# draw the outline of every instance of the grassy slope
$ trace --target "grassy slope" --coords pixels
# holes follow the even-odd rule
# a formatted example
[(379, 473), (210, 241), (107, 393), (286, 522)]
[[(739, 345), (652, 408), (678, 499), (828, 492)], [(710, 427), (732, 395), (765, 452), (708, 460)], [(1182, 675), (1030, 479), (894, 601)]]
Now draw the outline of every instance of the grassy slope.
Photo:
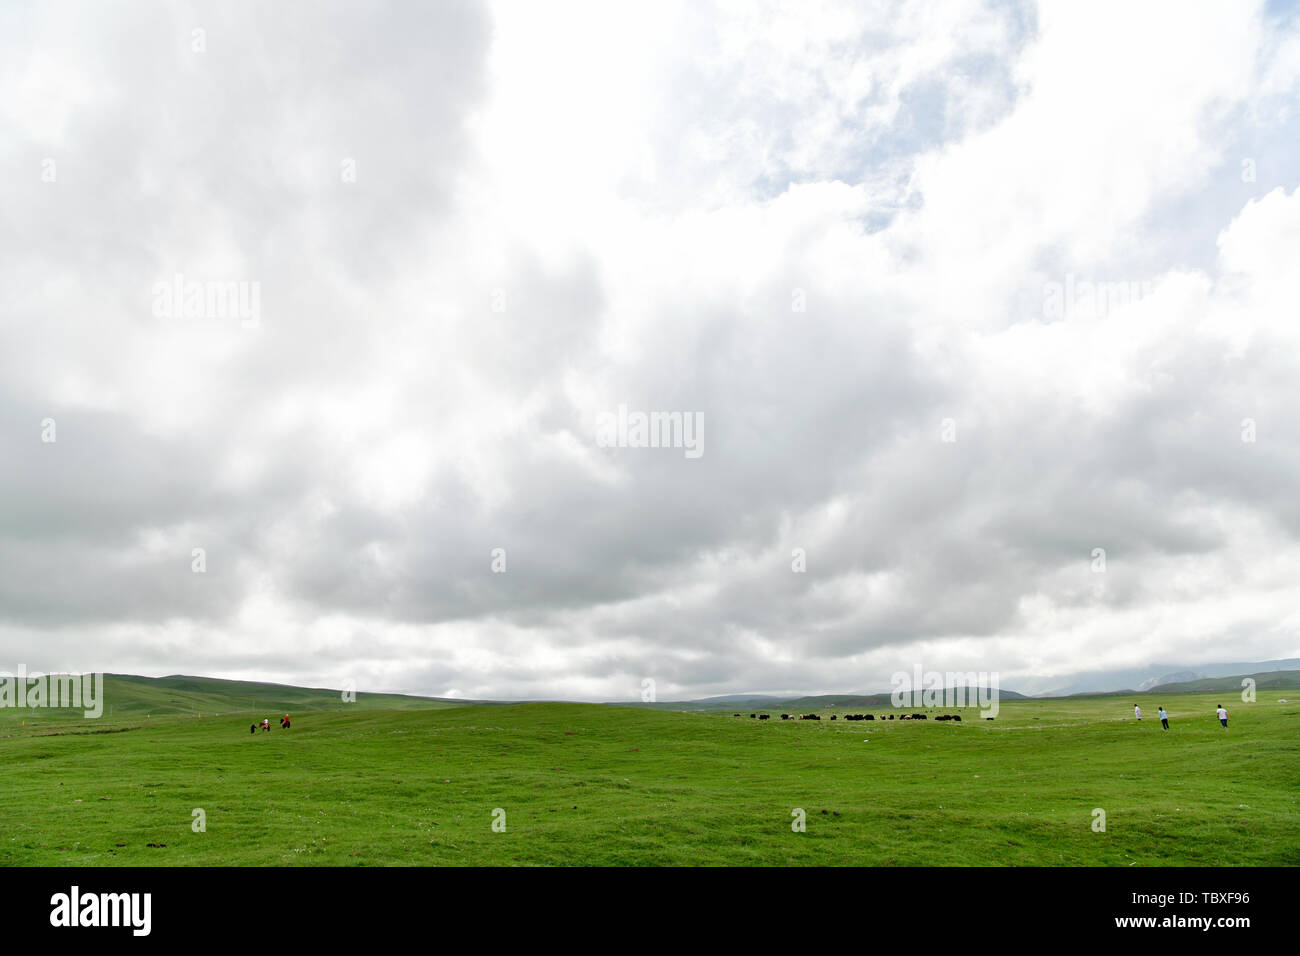
[[(344, 703), (340, 690), (305, 688), (265, 683), (180, 676), (157, 678), (109, 674), (104, 676), (104, 716), (109, 717), (221, 714), (237, 711), (264, 711), (257, 718), (268, 716), (276, 720), (285, 712), (341, 710), (349, 708), (420, 709), (456, 706), (459, 702), (401, 695), (357, 693), (355, 703)], [(39, 722), (58, 713), (47, 710), (24, 709), (21, 713), (21, 719)], [(19, 711), (8, 709), (0, 712), (8, 718)]]
[[(130, 865), (135, 864), (937, 864), (1299, 864), (1300, 692), (1268, 692), (1251, 705), (1228, 701), (1233, 727), (1225, 733), (1212, 718), (1218, 696), (1180, 696), (1167, 701), (1174, 729), (1166, 734), (1153, 718), (1136, 725), (1125, 702), (1107, 698), (1004, 702), (996, 722), (904, 723), (786, 722), (575, 704), (296, 713), (293, 731), (250, 735), (246, 727), (261, 710), (243, 715), (85, 720), (47, 716), (23, 725), (12, 710), (0, 719), (0, 864)], [(791, 832), (791, 809), (807, 810), (807, 833)], [(1094, 807), (1107, 810), (1107, 833), (1090, 831)], [(207, 812), (207, 833), (191, 832), (191, 810)], [(492, 809), (506, 810), (506, 833), (491, 831)]]

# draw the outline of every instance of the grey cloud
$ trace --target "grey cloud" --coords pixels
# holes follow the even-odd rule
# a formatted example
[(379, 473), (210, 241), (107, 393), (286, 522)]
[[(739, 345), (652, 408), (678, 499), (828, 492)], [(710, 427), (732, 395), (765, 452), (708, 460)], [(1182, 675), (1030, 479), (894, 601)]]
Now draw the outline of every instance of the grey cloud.
[[(643, 677), (686, 694), (867, 689), (886, 662), (949, 638), (973, 638), (997, 667), (1023, 666), (1027, 651), (1002, 644), (1039, 626), (1027, 601), (1106, 623), (1163, 606), (1171, 560), (1230, 567), (1247, 590), (1266, 559), (1232, 522), (1244, 515), (1281, 547), (1300, 536), (1292, 341), (1264, 323), (1238, 355), (1195, 323), (1205, 309), (1235, 305), (1209, 257), (1198, 259), (1210, 278), (1185, 331), (1112, 356), (1083, 356), (1133, 387), (1089, 402), (1013, 361), (1017, 326), (1042, 323), (1040, 276), (1109, 275), (1116, 262), (1066, 262), (1055, 232), (1006, 244), (1032, 251), (1011, 264), (992, 234), (988, 263), (936, 263), (897, 207), (925, 213), (915, 162), (1001, 121), (1025, 95), (1012, 79), (1039, 26), (1025, 10), (998, 8), (984, 48), (964, 40), (904, 87), (818, 109), (859, 54), (882, 70), (911, 28), (882, 22), (790, 65), (779, 93), (761, 83), (767, 63), (715, 62), (711, 18), (661, 65), (670, 108), (644, 118), (658, 178), (625, 177), (592, 220), (631, 224), (615, 244), (559, 221), (542, 239), (480, 202), (495, 187), (474, 128), (493, 108), (492, 23), (479, 5), (337, 4), (124, 6), (63, 37), (58, 13), (6, 13), (3, 108), (22, 119), (0, 145), (0, 375), (0, 658), (86, 660), (106, 670), (204, 673), (475, 696), (633, 698)], [(152, 284), (180, 272), (190, 279), (260, 282), (261, 328), (157, 317), (149, 310)], [(705, 455), (689, 460), (677, 449), (597, 448), (592, 414), (616, 406), (702, 413)], [(1183, 200), (1208, 189), (1222, 214), (1179, 216), (1176, 198), (1153, 206), (1153, 217), (1187, 222), (1207, 247), (1244, 199), (1192, 176)], [(1152, 223), (1128, 277), (1160, 277), (1185, 265), (1190, 241)], [(53, 133), (29, 115), (78, 77), (85, 85)], [(789, 181), (864, 182), (864, 193), (798, 194)], [(695, 241), (699, 228), (727, 238), (694, 258), (657, 244)], [(1221, 629), (1226, 640), (1279, 624), (1256, 612)], [(715, 137), (721, 151), (703, 158), (687, 146), (691, 131)], [(1109, 555), (1104, 590), (1088, 566), (1094, 546)], [(387, 446), (402, 437), (429, 452), (408, 461)], [(1068, 656), (1072, 637), (1042, 633), (1042, 647)], [(190, 572), (190, 547), (207, 548), (208, 573)], [(1241, 418), (1258, 420), (1261, 440), (1243, 447)], [(58, 183), (39, 181), (41, 157), (58, 159)], [(57, 419), (59, 442), (40, 443), (40, 421)], [(1284, 657), (1296, 639), (1282, 628), (1269, 636)], [(941, 442), (940, 421), (956, 417), (959, 440)], [(207, 53), (188, 49), (193, 27), (206, 29)], [(790, 570), (793, 547), (807, 549), (807, 573)], [(730, 207), (746, 210), (745, 229), (725, 225)], [(357, 182), (340, 181), (342, 160), (356, 159)], [(505, 575), (489, 568), (495, 547), (508, 553)], [(637, 270), (642, 256), (665, 264), (663, 274)], [(807, 292), (807, 312), (791, 309), (794, 288)]]

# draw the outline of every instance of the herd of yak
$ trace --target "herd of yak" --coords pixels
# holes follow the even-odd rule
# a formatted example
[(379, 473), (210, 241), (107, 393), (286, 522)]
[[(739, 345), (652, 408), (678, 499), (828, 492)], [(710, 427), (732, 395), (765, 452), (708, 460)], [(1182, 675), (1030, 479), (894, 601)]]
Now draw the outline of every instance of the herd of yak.
[[(895, 720), (894, 714), (876, 716), (872, 714), (846, 714), (843, 719), (849, 721)], [(822, 720), (821, 716), (816, 714), (797, 715), (781, 714), (780, 720)], [(923, 713), (901, 714), (897, 719), (904, 720), (928, 720), (928, 715)], [(941, 714), (935, 717), (935, 721), (961, 721), (962, 717), (958, 715)], [(766, 720), (770, 719), (770, 715), (750, 713), (750, 719)], [(830, 715), (829, 720), (838, 720), (838, 715)], [(741, 713), (736, 713), (732, 716), (741, 717)], [(993, 720), (990, 716), (985, 720)]]

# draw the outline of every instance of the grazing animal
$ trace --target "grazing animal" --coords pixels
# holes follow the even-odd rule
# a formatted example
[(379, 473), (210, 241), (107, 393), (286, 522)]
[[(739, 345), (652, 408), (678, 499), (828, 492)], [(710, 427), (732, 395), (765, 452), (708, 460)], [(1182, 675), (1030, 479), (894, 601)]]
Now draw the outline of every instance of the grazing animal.
[(788, 720), (790, 719), (790, 715), (786, 714), (782, 714), (781, 716), (780, 714), (780, 719), (784, 720)]
[(761, 714), (758, 719), (763, 720), (768, 720), (770, 715), (766, 714)]

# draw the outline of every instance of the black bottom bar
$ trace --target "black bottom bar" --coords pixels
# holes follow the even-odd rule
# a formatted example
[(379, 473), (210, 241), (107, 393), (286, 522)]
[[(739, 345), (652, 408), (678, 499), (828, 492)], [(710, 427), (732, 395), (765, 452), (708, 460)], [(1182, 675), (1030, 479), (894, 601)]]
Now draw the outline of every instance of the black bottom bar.
[[(945, 938), (978, 933), (971, 941), (1050, 931), (1053, 939), (1200, 937), (1228, 944), (1258, 930), (1277, 933), (1290, 925), (1284, 897), (1294, 871), (1271, 869), (799, 869), (254, 869), (7, 869), (0, 913), (7, 933), (135, 940), (191, 941), (211, 930), (213, 939), (255, 942), (373, 942), (376, 930), (428, 934), (435, 925), (526, 937), (541, 932), (558, 939), (585, 939), (600, 925), (668, 943), (687, 922), (732, 941), (752, 937), (765, 942), (771, 929), (810, 930), (809, 919), (834, 932), (848, 931), (863, 939), (921, 941), (937, 931)], [(117, 922), (117, 926), (72, 926), (85, 922)]]

